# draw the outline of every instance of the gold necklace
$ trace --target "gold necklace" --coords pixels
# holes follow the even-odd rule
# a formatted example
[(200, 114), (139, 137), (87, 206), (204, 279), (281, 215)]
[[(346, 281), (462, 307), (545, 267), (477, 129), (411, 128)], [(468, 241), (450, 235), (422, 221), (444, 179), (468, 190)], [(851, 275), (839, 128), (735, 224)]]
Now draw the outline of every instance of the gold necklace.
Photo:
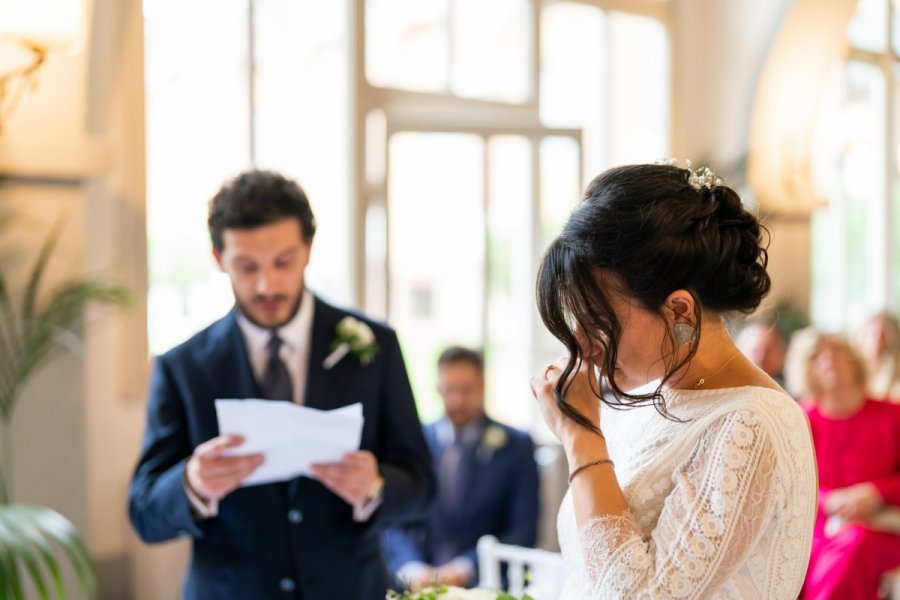
[(715, 372), (708, 376), (704, 378), (700, 378), (696, 384), (694, 385), (694, 389), (700, 388), (705, 384), (707, 380), (712, 378), (724, 369), (725, 366), (736, 356), (740, 353), (740, 349), (736, 349), (733, 353)]

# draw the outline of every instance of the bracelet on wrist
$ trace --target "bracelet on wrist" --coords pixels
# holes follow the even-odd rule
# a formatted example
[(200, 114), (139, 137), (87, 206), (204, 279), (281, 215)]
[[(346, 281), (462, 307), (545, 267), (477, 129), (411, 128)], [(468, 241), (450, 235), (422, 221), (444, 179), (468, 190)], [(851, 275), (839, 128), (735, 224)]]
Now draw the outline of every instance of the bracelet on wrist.
[(596, 466), (605, 464), (609, 464), (613, 468), (615, 468), (615, 464), (611, 459), (607, 458), (603, 458), (585, 463), (577, 467), (569, 474), (568, 479), (568, 483), (570, 486), (575, 476), (583, 470), (587, 468), (592, 466)]

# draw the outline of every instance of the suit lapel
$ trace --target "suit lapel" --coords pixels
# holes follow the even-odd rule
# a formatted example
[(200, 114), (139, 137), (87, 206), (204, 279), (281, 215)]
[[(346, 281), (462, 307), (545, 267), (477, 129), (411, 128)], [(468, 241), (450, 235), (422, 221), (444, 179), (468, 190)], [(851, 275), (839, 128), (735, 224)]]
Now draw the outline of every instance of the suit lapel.
[(305, 396), (305, 404), (311, 408), (324, 409), (330, 408), (328, 401), (329, 396), (327, 392), (333, 369), (329, 370), (324, 369), (323, 362), (331, 351), (330, 345), (335, 335), (336, 326), (340, 316), (338, 311), (315, 296), (315, 306), (311, 334), (309, 358)]
[(217, 391), (216, 398), (259, 398), (261, 394), (252, 372), (245, 343), (236, 320), (234, 309), (216, 325), (210, 337), (209, 351), (206, 361), (213, 388)]

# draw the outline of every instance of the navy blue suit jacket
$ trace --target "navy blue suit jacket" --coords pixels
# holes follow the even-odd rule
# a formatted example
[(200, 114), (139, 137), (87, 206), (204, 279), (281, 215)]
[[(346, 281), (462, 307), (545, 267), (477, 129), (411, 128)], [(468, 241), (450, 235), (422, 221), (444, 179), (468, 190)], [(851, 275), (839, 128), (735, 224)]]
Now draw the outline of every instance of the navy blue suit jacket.
[(339, 321), (350, 313), (315, 299), (305, 403), (312, 408), (332, 409), (362, 401), (365, 421), (360, 448), (374, 452), (385, 482), (382, 505), (367, 523), (355, 523), (351, 507), (315, 480), (303, 477), (286, 482), (240, 488), (221, 500), (216, 518), (195, 521), (183, 484), (185, 464), (196, 446), (219, 434), (214, 403), (216, 398), (252, 398), (262, 396), (251, 370), (244, 341), (233, 312), (157, 359), (149, 391), (147, 425), (140, 457), (129, 491), (129, 512), (133, 526), (144, 541), (159, 542), (185, 535), (193, 538), (192, 559), (184, 586), (184, 597), (190, 600), (302, 599), (307, 600), (383, 600), (387, 582), (378, 542), (380, 530), (423, 513), (433, 493), (434, 482), (428, 453), (396, 335), (391, 329), (354, 314), (371, 327), (381, 350), (368, 366), (349, 354), (330, 370), (322, 368)]
[[(432, 505), (424, 519), (384, 532), (383, 544), (389, 569), (393, 575), (407, 562), (416, 561), (433, 565), (438, 545), (449, 543), (457, 556), (468, 557), (477, 569), (476, 541), (483, 535), (492, 534), (504, 543), (533, 547), (536, 541), (539, 507), (539, 479), (532, 441), (529, 434), (488, 419), (479, 444), (463, 455), (467, 476), (462, 478), (460, 496), (463, 500), (455, 514), (448, 512), (440, 499), (444, 481), (438, 480), (438, 498)], [(438, 428), (436, 422), (423, 428), (432, 455), (436, 478), (441, 463), (442, 449), (438, 439)], [(491, 448), (489, 431), (498, 427), (505, 435), (505, 443), (500, 448)]]

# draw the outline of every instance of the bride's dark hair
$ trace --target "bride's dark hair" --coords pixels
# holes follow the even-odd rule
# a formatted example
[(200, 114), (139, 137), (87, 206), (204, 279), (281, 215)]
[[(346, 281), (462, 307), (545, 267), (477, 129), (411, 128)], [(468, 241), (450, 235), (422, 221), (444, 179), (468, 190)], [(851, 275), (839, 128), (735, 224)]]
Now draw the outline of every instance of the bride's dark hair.
[[(563, 414), (590, 430), (595, 428), (565, 402), (566, 382), (583, 354), (574, 329), (585, 331), (590, 347), (597, 343), (603, 350), (602, 373), (614, 374), (621, 329), (608, 298), (610, 273), (624, 289), (619, 290), (662, 317), (662, 306), (670, 293), (681, 288), (695, 297), (697, 333), (685, 358), (677, 362), (674, 352), (662, 347), (667, 369), (659, 387), (651, 393), (632, 395), (620, 389), (613, 376), (606, 378), (613, 397), (603, 398), (598, 387), (593, 390), (608, 406), (625, 407), (653, 404), (662, 415), (668, 415), (661, 392), (663, 384), (691, 360), (697, 351), (703, 309), (718, 312), (753, 312), (770, 289), (770, 279), (766, 271), (768, 231), (743, 206), (737, 193), (726, 185), (692, 186), (690, 170), (667, 165), (636, 165), (613, 168), (596, 177), (588, 186), (583, 201), (576, 207), (560, 235), (550, 245), (543, 258), (537, 278), (537, 304), (546, 328), (565, 345), (570, 357), (555, 390), (555, 398)], [(663, 344), (675, 347), (674, 335), (668, 328)]]

